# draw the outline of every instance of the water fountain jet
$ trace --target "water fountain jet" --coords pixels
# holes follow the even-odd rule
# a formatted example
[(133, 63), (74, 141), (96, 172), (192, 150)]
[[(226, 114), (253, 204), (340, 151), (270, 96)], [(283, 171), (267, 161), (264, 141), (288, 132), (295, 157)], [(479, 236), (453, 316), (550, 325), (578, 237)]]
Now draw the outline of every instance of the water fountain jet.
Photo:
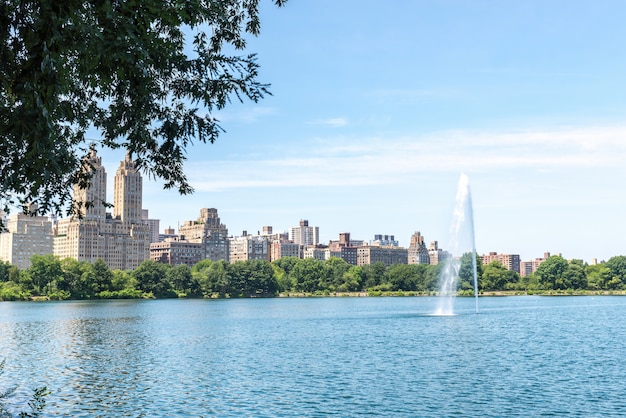
[(472, 259), (472, 264), (476, 311), (478, 314), (478, 290), (476, 256), (472, 202), (468, 176), (462, 173), (459, 180), (453, 217), (450, 229), (450, 235), (448, 244), (449, 252), (444, 264), (440, 280), (439, 303), (434, 315), (448, 316), (454, 314), (454, 301), (457, 291), (457, 286), (461, 264), (461, 256), (465, 253), (470, 252)]

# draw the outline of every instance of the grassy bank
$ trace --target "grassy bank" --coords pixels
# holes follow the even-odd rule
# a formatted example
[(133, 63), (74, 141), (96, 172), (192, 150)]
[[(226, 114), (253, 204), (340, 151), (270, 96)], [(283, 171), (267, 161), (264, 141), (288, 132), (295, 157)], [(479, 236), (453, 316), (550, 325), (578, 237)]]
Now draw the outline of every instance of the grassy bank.
[[(284, 298), (328, 297), (411, 297), (438, 296), (437, 292), (394, 291), (363, 291), (361, 292), (316, 292), (312, 293), (296, 292), (287, 292), (279, 294), (279, 297)], [(626, 296), (626, 291), (622, 290), (599, 290), (595, 291), (589, 290), (530, 290), (528, 291), (487, 291), (478, 293), (480, 297), (526, 296), (531, 295), (538, 296)], [(458, 297), (474, 297), (474, 294), (463, 293), (456, 296)]]

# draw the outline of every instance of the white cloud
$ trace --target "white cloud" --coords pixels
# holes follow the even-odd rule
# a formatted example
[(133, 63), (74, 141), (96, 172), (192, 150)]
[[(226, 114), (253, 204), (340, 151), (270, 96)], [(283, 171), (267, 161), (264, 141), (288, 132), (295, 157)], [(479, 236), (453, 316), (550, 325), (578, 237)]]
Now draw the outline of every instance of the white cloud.
[(204, 164), (196, 163), (189, 166), (190, 179), (198, 190), (209, 191), (251, 187), (346, 186), (396, 184), (425, 173), (456, 173), (466, 171), (498, 173), (511, 170), (529, 170), (540, 171), (560, 169), (621, 168), (626, 160), (626, 127), (601, 127), (597, 128), (569, 128), (513, 132), (461, 131), (440, 132), (427, 135), (390, 138), (377, 137), (361, 138), (335, 137), (315, 140), (313, 144), (303, 144), (297, 141), (292, 145), (286, 145), (280, 154), (274, 154), (265, 159), (212, 161), (209, 175)]
[(308, 122), (308, 124), (317, 125), (324, 125), (332, 127), (342, 127), (347, 126), (349, 122), (347, 118), (343, 117), (335, 117), (337, 118), (332, 118), (324, 119)]

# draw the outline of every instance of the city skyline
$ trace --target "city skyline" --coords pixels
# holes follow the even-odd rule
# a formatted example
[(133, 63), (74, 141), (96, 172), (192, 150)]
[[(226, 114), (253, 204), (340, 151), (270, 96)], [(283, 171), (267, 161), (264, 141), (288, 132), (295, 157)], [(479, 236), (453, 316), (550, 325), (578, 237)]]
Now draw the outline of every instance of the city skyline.
[[(477, 252), (519, 253), (522, 259), (535, 259), (547, 251), (589, 261), (624, 254), (626, 196), (622, 192), (626, 158), (625, 87), (622, 81), (626, 63), (626, 31), (621, 20), (626, 4), (612, 0), (600, 4), (585, 2), (395, 2), (384, 7), (374, 1), (319, 2), (288, 2), (282, 9), (263, 2), (260, 37), (249, 39), (249, 51), (258, 53), (261, 81), (271, 83), (272, 94), (257, 103), (233, 103), (217, 115), (226, 131), (214, 145), (193, 144), (185, 169), (196, 192), (188, 197), (161, 190), (161, 182), (144, 181), (144, 207), (165, 227), (196, 218), (198, 207), (217, 207), (232, 236), (271, 225), (278, 230), (288, 229), (303, 218), (320, 227), (320, 242), (327, 242), (346, 230), (359, 239), (369, 240), (375, 234), (394, 234), (404, 247), (417, 229), (429, 240), (437, 238), (445, 249), (459, 175), (463, 172), (469, 176), (473, 195)], [(119, 161), (122, 152), (100, 152), (106, 161)]]

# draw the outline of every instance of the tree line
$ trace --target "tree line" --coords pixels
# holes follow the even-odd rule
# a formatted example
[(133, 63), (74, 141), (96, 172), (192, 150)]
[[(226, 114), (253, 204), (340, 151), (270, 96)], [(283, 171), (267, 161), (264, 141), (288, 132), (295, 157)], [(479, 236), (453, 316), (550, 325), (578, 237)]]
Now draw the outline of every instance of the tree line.
[[(36, 255), (31, 258), (31, 268), (22, 269), (5, 262), (0, 263), (0, 300), (29, 300), (37, 297), (54, 300), (77, 299), (146, 298), (178, 298), (272, 297), (281, 294), (328, 294), (338, 292), (367, 292), (371, 294), (382, 294), (386, 292), (411, 292), (415, 294), (433, 294), (438, 291), (443, 265), (401, 264), (386, 266), (382, 263), (354, 267), (340, 258), (321, 260), (286, 257), (275, 261), (255, 260), (234, 262), (203, 260), (192, 266), (183, 265), (173, 266), (147, 260), (134, 270), (111, 270), (102, 259), (91, 263), (68, 258), (63, 259), (50, 255)], [(484, 266), (477, 257), (477, 275), (479, 292), (506, 291), (537, 292), (556, 291), (610, 291), (626, 289), (626, 256), (616, 256), (601, 264), (589, 265), (579, 260), (568, 261), (560, 256), (552, 256), (540, 265), (536, 273), (523, 277), (495, 261)], [(465, 254), (458, 264), (458, 291), (460, 295), (473, 293), (473, 271), (470, 254)]]

